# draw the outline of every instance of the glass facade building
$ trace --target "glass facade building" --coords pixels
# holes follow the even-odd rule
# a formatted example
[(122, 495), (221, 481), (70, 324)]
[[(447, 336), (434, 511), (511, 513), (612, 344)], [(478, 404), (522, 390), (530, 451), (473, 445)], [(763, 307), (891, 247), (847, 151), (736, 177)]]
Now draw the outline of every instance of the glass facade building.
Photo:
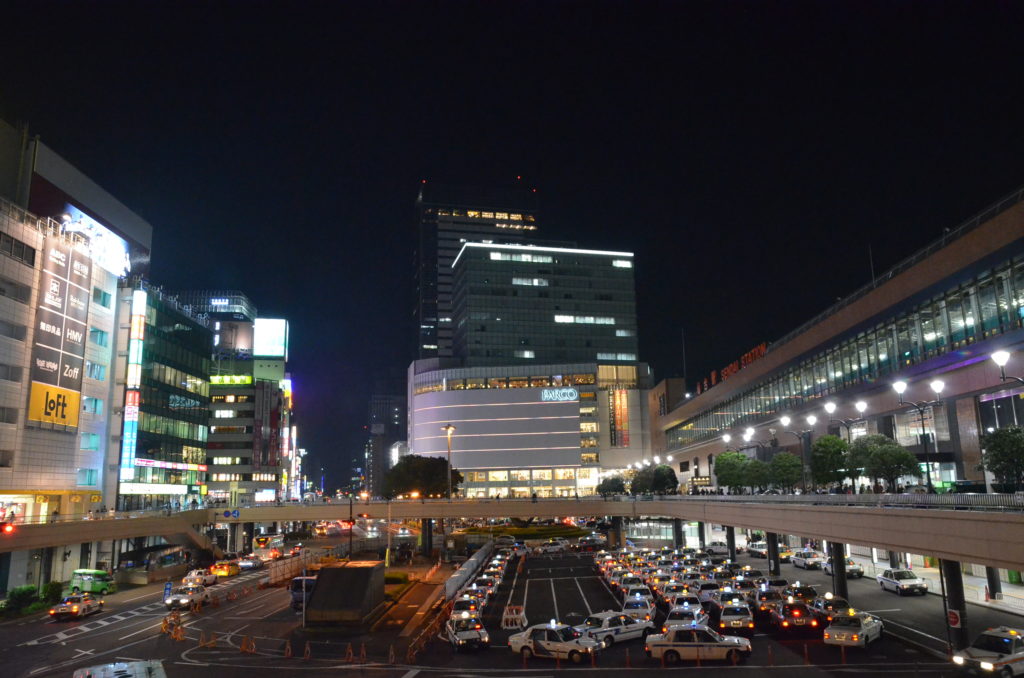
[(605, 363), (638, 361), (638, 344), (633, 263), (633, 253), (536, 246), (465, 243), (452, 265), (454, 272), (454, 354), (467, 365), (536, 364), (594, 361)]
[(948, 287), (902, 309), (894, 308), (892, 314), (869, 327), (836, 341), (738, 395), (674, 427), (667, 432), (668, 448), (674, 449), (719, 435), (732, 428), (799, 408), (810, 402), (861, 385), (871, 385), (891, 375), (941, 355), (955, 352), (978, 341), (1024, 328), (1024, 255), (1011, 257), (961, 280), (951, 280)]

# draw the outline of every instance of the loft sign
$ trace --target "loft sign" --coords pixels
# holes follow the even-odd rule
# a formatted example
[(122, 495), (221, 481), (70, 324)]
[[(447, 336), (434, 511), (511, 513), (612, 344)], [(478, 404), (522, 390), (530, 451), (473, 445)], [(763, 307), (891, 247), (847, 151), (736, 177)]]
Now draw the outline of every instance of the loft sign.
[(545, 402), (560, 402), (575, 401), (579, 399), (579, 394), (577, 390), (573, 388), (559, 388), (557, 389), (545, 389), (541, 391), (541, 400)]

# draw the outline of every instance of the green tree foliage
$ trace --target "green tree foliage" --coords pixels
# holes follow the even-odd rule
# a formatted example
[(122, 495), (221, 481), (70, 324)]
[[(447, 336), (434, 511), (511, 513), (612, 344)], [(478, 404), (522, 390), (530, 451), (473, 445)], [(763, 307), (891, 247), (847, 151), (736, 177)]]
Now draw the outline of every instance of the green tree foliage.
[(678, 487), (678, 480), (672, 467), (662, 464), (655, 466), (645, 466), (636, 473), (631, 483), (630, 490), (631, 494), (662, 494), (675, 492)]
[(1021, 490), (1024, 485), (1024, 430), (1020, 427), (1009, 427), (996, 430), (983, 436), (981, 440), (983, 449), (982, 462), (982, 468), (992, 473), (998, 482), (1015, 491)]
[[(863, 474), (872, 478), (884, 480), (890, 490), (895, 488), (900, 477), (907, 475), (919, 476), (921, 473), (917, 458), (893, 440), (883, 435), (869, 435), (860, 437), (851, 446), (848, 463), (851, 469), (863, 469)], [(856, 471), (851, 470), (851, 474), (856, 475)]]
[[(397, 495), (417, 491), (423, 495), (438, 494), (447, 497), (447, 459), (438, 457), (425, 457), (417, 455), (408, 455), (401, 458), (397, 464), (388, 471), (384, 479), (383, 490), (385, 497), (393, 497)], [(453, 493), (458, 487), (463, 481), (463, 475), (457, 470), (453, 469), (451, 474)]]
[(848, 448), (847, 442), (838, 436), (826, 435), (815, 440), (811, 449), (810, 469), (812, 478), (815, 483), (825, 485), (841, 482), (846, 475), (846, 471)]
[(772, 459), (769, 465), (769, 475), (772, 485), (791, 493), (796, 484), (800, 482), (802, 475), (802, 463), (799, 457), (789, 452), (779, 452)]
[(747, 456), (739, 452), (728, 451), (715, 456), (714, 471), (718, 485), (737, 491), (748, 484), (746, 480), (745, 468), (749, 464), (750, 460)]
[(625, 479), (620, 475), (616, 475), (605, 478), (596, 486), (596, 491), (603, 496), (619, 494), (626, 494)]
[(752, 491), (765, 488), (770, 484), (771, 478), (770, 465), (758, 459), (751, 459), (745, 465), (743, 471), (744, 472), (743, 485), (751, 488)]
[(59, 581), (52, 580), (43, 586), (41, 598), (42, 602), (52, 605), (58, 602), (62, 599), (63, 591), (63, 584)]

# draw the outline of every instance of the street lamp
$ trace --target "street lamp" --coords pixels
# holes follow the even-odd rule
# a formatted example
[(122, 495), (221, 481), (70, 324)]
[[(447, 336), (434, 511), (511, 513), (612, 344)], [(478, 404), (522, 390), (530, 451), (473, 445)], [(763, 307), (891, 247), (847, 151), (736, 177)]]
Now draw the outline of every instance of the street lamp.
[[(852, 435), (851, 428), (853, 424), (861, 421), (863, 417), (844, 419), (836, 419), (831, 416), (837, 411), (837, 405), (833, 402), (829, 402), (824, 405), (825, 410), (830, 416), (830, 422), (838, 424), (846, 429), (847, 435), (847, 442), (852, 444)], [(863, 415), (867, 408), (867, 403), (863, 401), (857, 401), (854, 406), (858, 413)]]
[(1005, 372), (1005, 367), (1009, 360), (1010, 356), (1009, 352), (1001, 350), (994, 352), (991, 356), (992, 360), (1000, 367), (1000, 377), (1001, 381), (1014, 380), (1020, 383), (1024, 384), (1024, 378), (1013, 376), (1007, 376)]
[[(929, 401), (914, 401), (906, 402), (902, 399), (907, 387), (906, 381), (898, 381), (893, 384), (893, 388), (897, 392), (900, 405), (909, 407), (917, 412), (920, 420), (921, 431), (920, 435), (927, 469), (926, 474), (927, 492), (934, 495), (935, 491), (932, 480), (932, 468), (930, 456), (930, 449), (928, 443), (928, 436), (925, 426), (925, 410), (943, 403), (938, 397), (944, 388), (944, 381), (935, 378), (929, 385), (937, 398)], [(938, 442), (936, 438), (936, 447)]]
[[(809, 428), (799, 431), (785, 431), (796, 437), (801, 443), (801, 481), (804, 493), (808, 492), (807, 466), (811, 442), (811, 435), (813, 432), (813, 428)], [(813, 427), (817, 422), (817, 418), (814, 414), (805, 416), (805, 421), (809, 427)], [(780, 418), (780, 423), (784, 426), (788, 426), (793, 420), (788, 416), (785, 415)]]
[(452, 482), (451, 478), (452, 474), (452, 463), (451, 459), (452, 441), (452, 436), (457, 427), (449, 423), (441, 428), (447, 435), (447, 449), (448, 500), (451, 501), (452, 493)]
[(731, 441), (732, 437), (730, 433), (726, 433), (722, 435), (722, 441), (728, 444)]

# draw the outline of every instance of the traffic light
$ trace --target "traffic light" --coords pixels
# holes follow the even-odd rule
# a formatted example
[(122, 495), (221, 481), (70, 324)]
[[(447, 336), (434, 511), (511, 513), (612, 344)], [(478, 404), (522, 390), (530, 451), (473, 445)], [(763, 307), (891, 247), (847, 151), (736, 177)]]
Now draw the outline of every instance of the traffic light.
[(13, 535), (15, 531), (15, 527), (12, 523), (6, 522), (2, 522), (0, 525), (0, 531), (5, 535)]

